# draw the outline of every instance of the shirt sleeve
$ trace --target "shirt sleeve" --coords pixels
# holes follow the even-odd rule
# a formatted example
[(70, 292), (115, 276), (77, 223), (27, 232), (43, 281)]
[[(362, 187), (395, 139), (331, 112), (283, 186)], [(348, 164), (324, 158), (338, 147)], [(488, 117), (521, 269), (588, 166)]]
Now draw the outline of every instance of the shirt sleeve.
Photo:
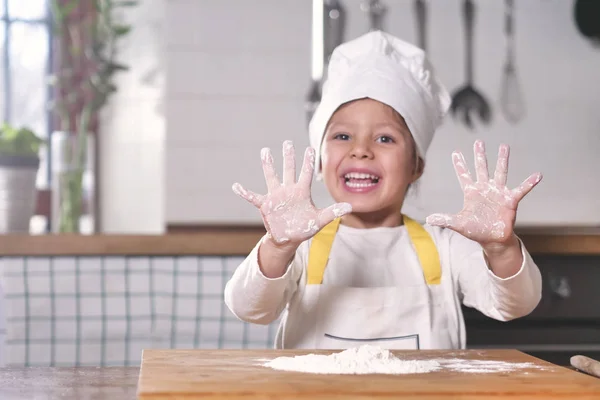
[(258, 250), (264, 238), (263, 237), (244, 260), (236, 269), (224, 289), (224, 301), (231, 312), (239, 319), (246, 322), (266, 325), (278, 319), (280, 315), (298, 288), (298, 283), (303, 270), (303, 258), (302, 251), (304, 243), (299, 247), (293, 259), (288, 266), (284, 275), (278, 278), (271, 278), (265, 277), (260, 269), (258, 261)]
[(479, 244), (453, 231), (450, 238), (450, 254), (453, 272), (457, 276), (458, 286), (464, 305), (476, 309), (488, 317), (502, 321), (506, 321), (525, 316), (532, 312), (540, 302), (542, 293), (542, 281), (540, 271), (519, 237), (519, 242), (523, 260), (519, 270), (514, 275), (507, 278), (501, 278), (495, 275), (489, 267), (484, 256), (483, 250)]

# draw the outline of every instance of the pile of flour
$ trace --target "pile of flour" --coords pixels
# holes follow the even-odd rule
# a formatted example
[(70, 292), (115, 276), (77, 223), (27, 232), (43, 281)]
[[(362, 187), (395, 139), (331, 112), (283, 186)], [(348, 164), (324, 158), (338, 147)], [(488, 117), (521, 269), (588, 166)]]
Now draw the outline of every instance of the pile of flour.
[(291, 357), (278, 357), (262, 365), (278, 370), (293, 371), (320, 374), (407, 374), (426, 373), (440, 369), (440, 362), (429, 360), (402, 360), (395, 356), (388, 350), (373, 345), (365, 345), (348, 349), (341, 352), (328, 355), (311, 354)]
[(514, 363), (502, 361), (465, 359), (457, 358), (421, 360), (404, 360), (395, 356), (388, 350), (373, 345), (364, 345), (328, 355), (311, 354), (292, 357), (279, 357), (261, 364), (272, 369), (320, 374), (409, 374), (426, 373), (442, 369), (465, 373), (502, 373), (544, 368), (529, 362)]

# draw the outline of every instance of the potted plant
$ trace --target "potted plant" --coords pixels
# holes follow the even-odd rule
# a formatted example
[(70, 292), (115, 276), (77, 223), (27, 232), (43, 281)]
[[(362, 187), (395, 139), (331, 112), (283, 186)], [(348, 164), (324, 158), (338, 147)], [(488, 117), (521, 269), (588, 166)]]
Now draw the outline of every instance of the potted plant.
[(53, 164), (63, 165), (53, 173), (53, 180), (57, 183), (53, 187), (53, 209), (59, 215), (52, 218), (56, 225), (53, 230), (63, 233), (79, 233), (79, 224), (84, 208), (84, 178), (88, 168), (90, 151), (88, 144), (97, 128), (97, 118), (100, 111), (108, 102), (110, 98), (118, 89), (113, 79), (118, 72), (127, 71), (129, 67), (117, 61), (118, 43), (131, 32), (132, 26), (120, 22), (119, 17), (124, 8), (136, 6), (137, 1), (111, 0), (51, 0), (54, 31), (58, 42), (58, 63), (51, 80), (56, 89), (55, 101), (51, 105), (60, 126), (53, 134), (52, 147), (60, 147), (60, 160), (53, 160)]
[(39, 149), (43, 142), (33, 131), (25, 127), (16, 128), (4, 122), (0, 129), (0, 193), (4, 194), (0, 198), (0, 233), (28, 233), (30, 220), (34, 212), (36, 196), (36, 180), (39, 164)]

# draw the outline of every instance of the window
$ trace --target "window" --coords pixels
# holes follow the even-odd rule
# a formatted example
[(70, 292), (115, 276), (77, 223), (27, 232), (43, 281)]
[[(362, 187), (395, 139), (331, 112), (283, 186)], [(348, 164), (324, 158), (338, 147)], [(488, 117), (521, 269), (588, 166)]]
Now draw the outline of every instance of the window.
[[(50, 132), (48, 102), (50, 89), (47, 83), (50, 65), (51, 32), (47, 4), (47, 0), (0, 0), (0, 13), (2, 22), (0, 28), (0, 46), (1, 50), (0, 65), (0, 109), (2, 120), (16, 126), (28, 126), (41, 136), (47, 138)], [(38, 179), (48, 179), (44, 175)], [(43, 165), (41, 169), (46, 170)]]
[[(51, 89), (48, 84), (48, 76), (51, 70), (51, 27), (48, 0), (0, 0), (0, 112), (1, 122), (6, 122), (17, 127), (28, 126), (41, 137), (48, 139), (52, 128), (48, 105)], [(46, 155), (46, 149), (42, 149), (42, 158), (37, 181), (38, 188), (47, 188), (50, 182), (49, 167), (49, 159)]]

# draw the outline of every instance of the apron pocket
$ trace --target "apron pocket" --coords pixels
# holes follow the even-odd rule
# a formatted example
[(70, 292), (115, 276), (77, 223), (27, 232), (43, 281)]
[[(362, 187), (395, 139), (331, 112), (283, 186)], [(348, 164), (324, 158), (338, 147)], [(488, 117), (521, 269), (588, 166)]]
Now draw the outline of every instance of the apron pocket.
[(341, 348), (356, 347), (367, 343), (391, 349), (414, 349), (427, 348), (439, 342), (445, 342), (446, 317), (442, 311), (440, 291), (428, 291), (426, 287), (418, 286), (400, 288), (392, 287), (368, 288), (346, 288), (322, 286), (318, 299), (318, 322), (316, 327), (315, 344), (317, 348)]
[(399, 349), (410, 350), (414, 349), (416, 350), (420, 349), (419, 336), (418, 334), (413, 334), (401, 336), (366, 338), (351, 338), (338, 336), (325, 333), (323, 343), (326, 349), (330, 343), (331, 348), (338, 348), (339, 345), (343, 348), (357, 347), (365, 344), (376, 345), (388, 349)]

